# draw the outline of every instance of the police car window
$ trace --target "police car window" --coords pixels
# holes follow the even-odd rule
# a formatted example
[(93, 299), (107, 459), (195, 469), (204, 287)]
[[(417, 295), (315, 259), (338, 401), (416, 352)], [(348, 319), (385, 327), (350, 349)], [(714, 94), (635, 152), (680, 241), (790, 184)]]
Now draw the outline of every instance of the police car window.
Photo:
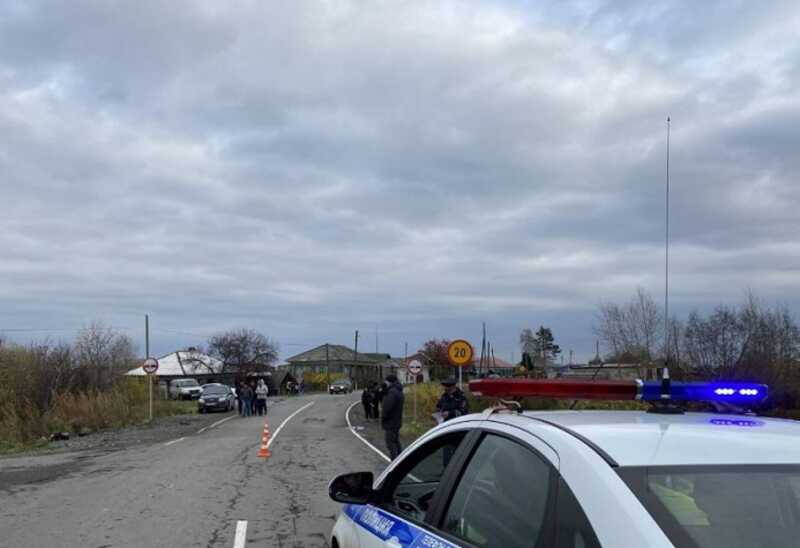
[(533, 547), (545, 528), (544, 521), (550, 493), (551, 468), (530, 449), (503, 437), (488, 434), (481, 442), (467, 466), (455, 490), (442, 523), (442, 530), (480, 547)]
[(679, 548), (763, 548), (779, 546), (796, 546), (800, 534), (800, 466), (687, 466), (683, 467), (654, 467), (629, 473), (619, 470), (620, 474), (675, 545)]
[(412, 519), (423, 521), (447, 467), (465, 436), (464, 431), (437, 438), (418, 449), (403, 461), (398, 469), (389, 479), (383, 489), (386, 509)]

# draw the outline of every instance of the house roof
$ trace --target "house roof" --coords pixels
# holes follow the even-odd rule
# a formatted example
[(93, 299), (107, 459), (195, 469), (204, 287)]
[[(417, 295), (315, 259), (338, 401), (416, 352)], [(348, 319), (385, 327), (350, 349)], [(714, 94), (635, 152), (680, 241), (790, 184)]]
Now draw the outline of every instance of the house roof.
[[(296, 355), (285, 360), (291, 364), (307, 362), (325, 362), (326, 359), (332, 362), (353, 362), (355, 357), (355, 351), (343, 345), (324, 344)], [(389, 358), (390, 354), (363, 353), (359, 352), (357, 356), (358, 361), (371, 362), (383, 361)]]
[[(159, 367), (155, 375), (159, 377), (205, 375), (222, 373), (223, 365), (221, 361), (200, 352), (181, 351), (177, 351), (158, 358)], [(141, 366), (127, 372), (126, 375), (133, 376), (145, 376), (146, 374)]]

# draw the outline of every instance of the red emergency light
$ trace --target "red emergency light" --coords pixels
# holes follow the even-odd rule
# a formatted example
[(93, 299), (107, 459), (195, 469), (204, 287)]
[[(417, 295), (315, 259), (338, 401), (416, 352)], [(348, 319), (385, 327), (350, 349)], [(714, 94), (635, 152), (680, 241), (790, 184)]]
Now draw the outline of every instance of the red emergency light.
[(637, 383), (630, 381), (588, 380), (554, 379), (477, 379), (469, 382), (469, 389), (474, 395), (481, 396), (506, 398), (525, 397), (533, 397), (559, 399), (625, 400), (632, 400), (637, 398)]

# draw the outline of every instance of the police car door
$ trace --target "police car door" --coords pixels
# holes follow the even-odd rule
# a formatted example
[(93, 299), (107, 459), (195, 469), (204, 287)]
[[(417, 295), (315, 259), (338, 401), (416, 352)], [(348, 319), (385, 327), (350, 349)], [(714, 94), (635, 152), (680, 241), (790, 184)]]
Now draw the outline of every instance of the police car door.
[(428, 441), (403, 457), (386, 477), (379, 488), (379, 501), (373, 504), (345, 506), (345, 511), (357, 528), (360, 548), (409, 547), (444, 548), (457, 546), (430, 531), (429, 519), (437, 505), (442, 504), (439, 495), (441, 486), (446, 485), (450, 471), (458, 469), (465, 456), (465, 448), (470, 437), (467, 429), (443, 434)]

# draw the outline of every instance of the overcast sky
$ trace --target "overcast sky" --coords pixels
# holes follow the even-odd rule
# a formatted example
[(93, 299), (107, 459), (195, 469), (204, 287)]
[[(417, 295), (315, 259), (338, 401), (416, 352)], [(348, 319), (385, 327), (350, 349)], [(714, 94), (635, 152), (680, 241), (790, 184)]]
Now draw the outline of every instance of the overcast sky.
[(788, 2), (594, 2), (209, 2), (197, 1), (66, 2), (0, 1), (0, 329), (14, 340), (67, 339), (94, 319), (128, 331), (143, 348), (142, 317), (151, 313), (154, 355), (201, 342), (208, 334), (231, 327), (253, 327), (280, 341), (283, 358), (322, 342), (352, 344), (353, 330), (362, 330), (361, 348), (374, 350), (377, 325), (381, 350), (397, 355), (431, 337), (466, 337), (479, 344), (483, 320), (500, 356), (509, 359), (523, 327), (551, 326), (561, 347), (584, 359), (594, 351), (593, 314), (600, 301), (625, 301), (640, 286), (663, 299), (666, 116), (672, 116), (671, 153), (672, 199), (671, 298), (678, 313), (739, 301), (749, 287), (768, 301), (800, 306), (800, 222), (798, 218), (800, 151), (800, 3)]

